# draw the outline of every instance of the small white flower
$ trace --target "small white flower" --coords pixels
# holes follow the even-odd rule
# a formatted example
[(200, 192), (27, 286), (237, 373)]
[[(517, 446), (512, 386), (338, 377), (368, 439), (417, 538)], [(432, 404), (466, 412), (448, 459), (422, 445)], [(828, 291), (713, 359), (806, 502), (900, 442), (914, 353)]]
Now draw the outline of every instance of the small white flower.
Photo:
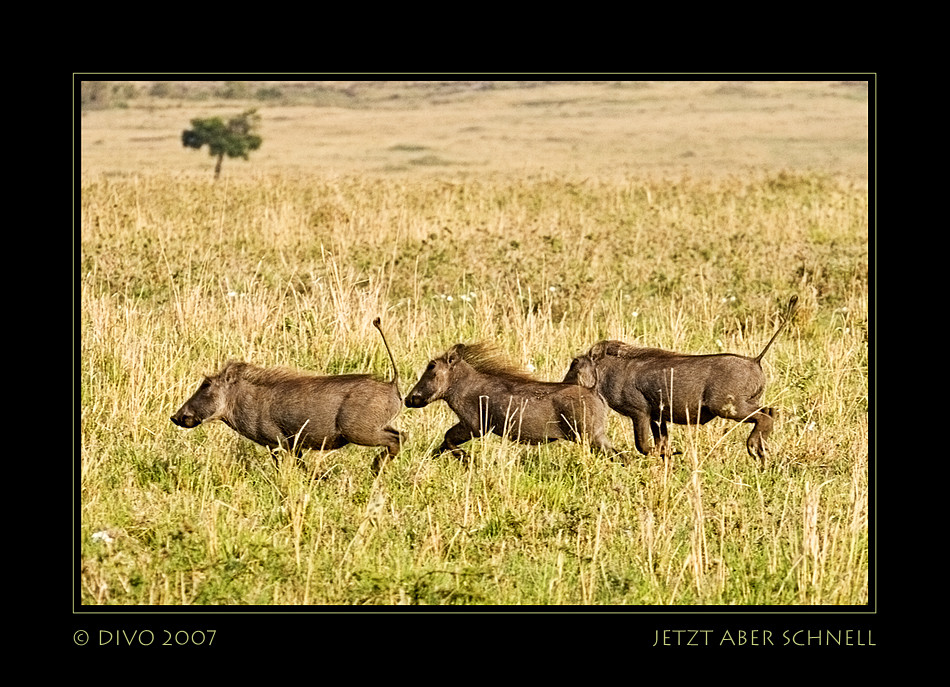
[(526, 368), (527, 371), (532, 373), (536, 371), (536, 367), (535, 367), (531, 362), (527, 363)]
[(445, 297), (448, 302), (452, 302), (453, 301), (453, 297), (451, 295), (449, 295)]
[(549, 287), (549, 292), (553, 293), (556, 292), (557, 288), (553, 285)]
[(227, 291), (227, 296), (230, 298), (234, 298), (238, 296), (238, 292), (231, 290)]
[(632, 311), (631, 313), (631, 317), (636, 318), (640, 315), (639, 314), (638, 311)]
[(106, 544), (111, 544), (114, 540), (107, 531), (103, 530), (95, 533), (91, 536), (92, 541), (101, 541)]

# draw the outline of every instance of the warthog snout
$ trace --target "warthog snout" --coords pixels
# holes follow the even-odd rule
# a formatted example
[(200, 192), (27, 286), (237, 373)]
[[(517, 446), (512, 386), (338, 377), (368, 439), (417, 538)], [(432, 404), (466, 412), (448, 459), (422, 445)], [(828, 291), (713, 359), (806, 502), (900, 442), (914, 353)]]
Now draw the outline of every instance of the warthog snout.
[(178, 426), (187, 429), (196, 427), (207, 420), (219, 418), (224, 407), (225, 395), (223, 391), (224, 380), (222, 376), (207, 377), (203, 380), (198, 389), (171, 417), (171, 421)]
[(422, 397), (422, 395), (418, 393), (414, 393), (409, 395), (405, 399), (405, 403), (406, 407), (413, 408), (422, 408), (428, 405), (428, 401)]
[(183, 409), (180, 409), (176, 414), (171, 416), (171, 421), (178, 426), (188, 429), (193, 428), (200, 424), (200, 421), (194, 415), (187, 412)]
[(451, 351), (441, 358), (429, 362), (423, 374), (407, 395), (405, 399), (405, 406), (412, 408), (422, 408), (443, 397), (450, 384), (449, 377), (450, 373), (459, 357)]

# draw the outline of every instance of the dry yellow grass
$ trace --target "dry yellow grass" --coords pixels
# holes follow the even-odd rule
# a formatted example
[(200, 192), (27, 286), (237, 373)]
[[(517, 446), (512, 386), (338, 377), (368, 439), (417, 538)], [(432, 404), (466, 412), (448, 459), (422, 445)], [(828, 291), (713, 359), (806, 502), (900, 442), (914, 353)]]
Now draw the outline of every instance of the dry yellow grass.
[[(216, 184), (209, 155), (181, 147), (179, 136), (191, 117), (236, 113), (250, 103), (134, 99), (124, 108), (83, 115), (79, 289), (81, 301), (80, 428), (80, 599), (85, 604), (618, 604), (862, 605), (869, 601), (868, 271), (867, 92), (861, 86), (824, 83), (684, 83), (559, 85), (487, 90), (366, 85), (361, 107), (262, 106), (264, 146), (247, 161), (227, 160)], [(393, 423), (408, 434), (402, 455), (374, 481), (364, 449), (307, 454), (305, 470), (270, 458), (220, 424), (183, 432), (167, 416), (227, 356), (334, 373), (370, 370), (387, 377), (390, 366), (370, 321), (380, 314), (407, 389), (429, 356), (456, 342), (488, 338), (545, 380), (564, 374), (570, 357), (605, 336), (692, 352), (759, 352), (791, 292), (801, 298), (800, 313), (766, 358), (767, 403), (783, 408), (769, 467), (760, 471), (744, 452), (748, 427), (723, 422), (672, 431), (681, 455), (668, 462), (631, 455), (626, 465), (605, 461), (574, 443), (525, 448), (492, 438), (472, 443), (473, 466), (426, 455), (452, 420), (444, 406), (404, 412)], [(608, 430), (619, 446), (631, 447), (630, 425), (613, 415)]]

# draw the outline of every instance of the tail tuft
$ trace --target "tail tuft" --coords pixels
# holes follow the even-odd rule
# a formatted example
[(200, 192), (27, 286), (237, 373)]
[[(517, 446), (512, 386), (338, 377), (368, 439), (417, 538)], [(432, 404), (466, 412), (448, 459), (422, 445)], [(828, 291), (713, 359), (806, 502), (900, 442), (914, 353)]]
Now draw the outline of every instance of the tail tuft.
[(780, 333), (790, 321), (797, 309), (798, 299), (798, 295), (793, 295), (790, 299), (783, 320), (772, 337), (760, 353), (754, 360), (758, 363), (760, 363), (762, 359)]
[(398, 370), (394, 358), (386, 340), (385, 334), (383, 332), (380, 318), (377, 316), (373, 321), (373, 325), (377, 328), (382, 338), (385, 347), (390, 359), (393, 370), (393, 378), (391, 382), (396, 387), (397, 394), (401, 399), (401, 393), (399, 392), (398, 381)]

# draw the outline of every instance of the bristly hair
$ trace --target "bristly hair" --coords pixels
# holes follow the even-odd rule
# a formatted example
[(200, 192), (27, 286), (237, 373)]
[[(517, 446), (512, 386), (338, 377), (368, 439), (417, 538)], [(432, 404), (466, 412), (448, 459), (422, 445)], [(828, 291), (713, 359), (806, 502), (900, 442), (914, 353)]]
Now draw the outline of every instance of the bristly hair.
[(494, 346), (484, 341), (472, 344), (465, 344), (460, 351), (461, 358), (480, 373), (521, 381), (538, 381), (531, 374), (515, 365), (500, 351)]
[[(285, 382), (327, 376), (321, 374), (298, 370), (286, 367), (271, 367), (265, 368), (249, 363), (239, 361), (229, 360), (215, 376), (220, 376), (229, 371), (233, 373), (239, 378), (251, 385), (260, 386), (268, 386)], [(346, 374), (333, 376), (337, 380), (349, 378), (353, 379), (362, 378), (372, 378), (367, 374)]]
[(624, 359), (633, 359), (641, 356), (664, 357), (671, 357), (678, 354), (663, 349), (653, 348), (637, 347), (620, 341), (612, 340), (605, 340), (599, 342), (592, 346), (588, 353), (590, 357), (595, 359), (604, 356), (609, 356)]

